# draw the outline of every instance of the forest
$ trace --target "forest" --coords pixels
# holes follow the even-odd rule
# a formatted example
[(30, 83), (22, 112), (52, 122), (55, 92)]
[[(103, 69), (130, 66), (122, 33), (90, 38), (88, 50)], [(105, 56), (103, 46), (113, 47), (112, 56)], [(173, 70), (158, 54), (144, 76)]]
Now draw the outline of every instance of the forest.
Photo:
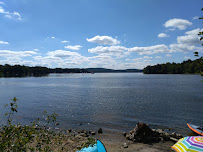
[(65, 68), (67, 69), (58, 68), (52, 69), (45, 67), (38, 66), (32, 67), (21, 65), (12, 65), (6, 64), (4, 65), (0, 65), (0, 77), (18, 77), (35, 76), (43, 76), (47, 75), (51, 73), (88, 73), (88, 71), (84, 69), (71, 69)]
[(143, 69), (143, 73), (146, 74), (197, 74), (201, 73), (202, 70), (203, 72), (203, 59), (202, 57), (198, 59), (192, 61), (192, 60), (183, 61), (182, 63), (171, 63), (167, 62), (166, 64), (159, 64), (152, 66), (147, 66), (147, 67)]

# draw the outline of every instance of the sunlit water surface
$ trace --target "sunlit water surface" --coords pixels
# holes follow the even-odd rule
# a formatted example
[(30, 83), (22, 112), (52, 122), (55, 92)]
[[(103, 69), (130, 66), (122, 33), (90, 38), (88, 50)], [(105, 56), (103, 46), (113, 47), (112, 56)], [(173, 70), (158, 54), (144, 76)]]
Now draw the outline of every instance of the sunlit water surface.
[(113, 131), (118, 132), (130, 130), (135, 127), (136, 123), (140, 121), (147, 123), (153, 128), (173, 128), (174, 130), (184, 134), (188, 132), (189, 130), (186, 125), (187, 122), (203, 126), (203, 83), (200, 82), (203, 77), (196, 75), (146, 75), (139, 73), (98, 73), (94, 74), (52, 74), (47, 77), (8, 78), (0, 78), (0, 107), (1, 123), (4, 119), (3, 115), (6, 111), (3, 105), (9, 102), (10, 98), (17, 97), (19, 100), (19, 111), (14, 120), (23, 123), (28, 123), (41, 116), (42, 112), (45, 110), (50, 113), (56, 112), (59, 115), (57, 119), (60, 123), (60, 127), (64, 129), (72, 128), (79, 129), (97, 129), (100, 127), (107, 131)]

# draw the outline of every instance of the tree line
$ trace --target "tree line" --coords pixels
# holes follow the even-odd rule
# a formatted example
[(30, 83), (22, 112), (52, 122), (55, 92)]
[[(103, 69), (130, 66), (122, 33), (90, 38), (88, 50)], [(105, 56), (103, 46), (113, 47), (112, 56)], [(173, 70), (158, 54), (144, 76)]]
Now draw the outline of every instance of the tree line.
[(203, 59), (202, 57), (193, 61), (189, 59), (190, 60), (184, 61), (181, 63), (169, 63), (169, 62), (165, 64), (159, 64), (152, 66), (147, 66), (147, 67), (143, 69), (143, 73), (146, 74), (198, 74), (202, 72), (203, 70)]
[(6, 64), (4, 65), (0, 65), (0, 77), (18, 77), (35, 76), (43, 76), (47, 75), (51, 73), (88, 73), (88, 71), (84, 69), (71, 69), (65, 68), (67, 69), (58, 68), (52, 69), (45, 67), (38, 66), (32, 67), (21, 65), (12, 65)]

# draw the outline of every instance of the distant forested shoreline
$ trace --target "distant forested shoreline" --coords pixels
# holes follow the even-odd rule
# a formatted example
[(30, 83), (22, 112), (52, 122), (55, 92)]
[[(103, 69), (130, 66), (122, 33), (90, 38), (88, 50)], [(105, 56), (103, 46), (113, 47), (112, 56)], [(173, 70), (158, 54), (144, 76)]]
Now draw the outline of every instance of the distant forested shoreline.
[(203, 71), (203, 59), (202, 57), (193, 61), (191, 60), (184, 61), (181, 63), (174, 63), (159, 64), (152, 66), (148, 66), (142, 70), (136, 69), (117, 70), (101, 68), (81, 68), (83, 69), (77, 68), (50, 68), (38, 66), (32, 67), (21, 65), (11, 65), (7, 64), (3, 65), (0, 65), (0, 77), (17, 77), (38, 76), (45, 76), (52, 73), (110, 73), (137, 72), (142, 72), (145, 74), (197, 74)]
[(146, 74), (199, 74), (202, 70), (203, 72), (203, 59), (202, 57), (193, 61), (191, 60), (184, 61), (181, 63), (169, 63), (169, 62), (165, 64), (159, 64), (152, 66), (147, 66), (147, 67), (143, 69), (143, 73)]
[(36, 76), (45, 76), (51, 73), (88, 73), (88, 71), (84, 69), (74, 69), (64, 68), (66, 69), (58, 68), (52, 69), (50, 68), (38, 66), (32, 67), (21, 65), (12, 65), (7, 64), (3, 65), (0, 65), (0, 77), (19, 77)]
[(37, 77), (41, 76), (45, 76), (52, 73), (122, 73), (126, 72), (130, 73), (135, 72), (142, 72), (142, 70), (135, 69), (117, 70), (101, 68), (81, 68), (83, 69), (77, 68), (50, 68), (38, 66), (32, 67), (21, 65), (12, 65), (7, 64), (3, 65), (0, 65), (0, 77), (24, 77), (33, 76)]

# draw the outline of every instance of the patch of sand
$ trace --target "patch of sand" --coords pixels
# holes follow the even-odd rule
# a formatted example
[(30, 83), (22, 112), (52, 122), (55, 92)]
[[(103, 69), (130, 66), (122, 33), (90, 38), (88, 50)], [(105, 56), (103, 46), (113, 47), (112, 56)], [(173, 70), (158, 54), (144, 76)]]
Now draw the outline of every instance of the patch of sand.
[[(164, 142), (162, 142), (151, 144), (136, 143), (128, 140), (120, 134), (104, 134), (100, 135), (96, 135), (95, 137), (100, 140), (102, 141), (105, 146), (107, 150), (107, 152), (169, 152), (173, 151), (171, 148), (171, 147), (174, 143), (170, 141)], [(125, 143), (128, 145), (128, 148), (125, 148), (122, 146), (124, 142)]]

